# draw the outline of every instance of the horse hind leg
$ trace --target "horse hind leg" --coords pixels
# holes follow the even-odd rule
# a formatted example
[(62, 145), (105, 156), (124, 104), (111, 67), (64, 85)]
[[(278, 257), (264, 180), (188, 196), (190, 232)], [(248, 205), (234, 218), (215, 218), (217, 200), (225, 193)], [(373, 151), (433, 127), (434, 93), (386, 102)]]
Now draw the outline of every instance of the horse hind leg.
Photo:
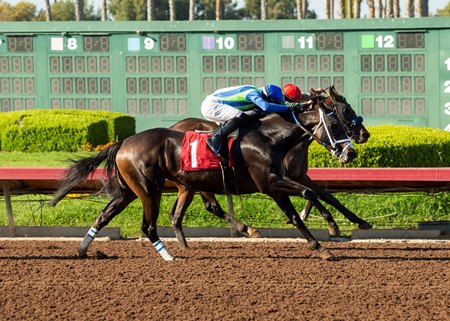
[(188, 249), (188, 245), (184, 233), (182, 226), (182, 221), (184, 216), (187, 209), (191, 203), (195, 195), (195, 191), (192, 191), (184, 187), (179, 186), (178, 195), (176, 200), (171, 210), (171, 218), (174, 231), (179, 245), (182, 250)]
[(94, 240), (100, 230), (108, 224), (114, 217), (125, 209), (136, 197), (134, 194), (129, 191), (122, 191), (119, 195), (112, 199), (107, 205), (100, 213), (97, 219), (94, 224), (89, 230), (85, 236), (80, 243), (78, 248), (78, 252), (80, 257), (86, 257), (89, 247)]
[[(314, 205), (318, 209), (322, 216), (327, 222), (329, 224), (328, 229), (330, 236), (336, 237), (340, 237), (340, 232), (339, 228), (337, 224), (333, 218), (331, 213), (317, 200)], [(313, 202), (311, 201), (307, 201), (311, 203)]]
[(261, 238), (261, 233), (256, 229), (243, 223), (236, 219), (232, 216), (225, 212), (221, 207), (214, 194), (204, 192), (200, 192), (206, 210), (212, 213), (218, 217), (223, 219), (231, 225), (231, 227), (243, 235), (252, 238)]

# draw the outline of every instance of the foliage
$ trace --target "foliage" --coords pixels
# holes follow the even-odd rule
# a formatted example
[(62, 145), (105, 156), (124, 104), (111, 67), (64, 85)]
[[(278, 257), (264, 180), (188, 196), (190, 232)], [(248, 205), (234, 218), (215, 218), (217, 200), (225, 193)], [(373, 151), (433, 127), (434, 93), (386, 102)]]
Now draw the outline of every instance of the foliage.
[[(46, 21), (46, 14), (44, 10), (37, 12), (36, 5), (27, 1), (20, 1), (14, 6), (8, 3), (5, 3), (0, 0), (0, 21)], [(57, 21), (75, 21), (75, 5), (73, 1), (69, 0), (60, 0), (54, 2), (51, 4), (52, 20)], [(86, 5), (87, 0), (85, 0), (84, 9), (84, 20), (100, 20), (100, 13), (94, 13), (93, 5)]]
[(36, 14), (36, 6), (30, 2), (23, 1), (18, 3), (13, 7), (11, 4), (0, 1), (0, 21), (32, 21)]
[[(200, 4), (196, 6), (196, 20), (216, 20), (216, 5), (215, 1), (207, 0), (200, 0)], [(225, 20), (239, 19), (243, 19), (244, 15), (244, 9), (237, 9), (238, 2), (230, 0), (226, 0), (221, 2), (222, 6), (222, 19)]]
[[(297, 17), (296, 12), (296, 2), (291, 0), (267, 0), (267, 11), (268, 19), (293, 19)], [(261, 0), (245, 0), (245, 12), (246, 18), (253, 19), (260, 19), (261, 15)], [(318, 17), (314, 11), (307, 10), (306, 15), (306, 19), (315, 19)]]
[(64, 110), (33, 110), (29, 111), (24, 111), (0, 113), (0, 145), (2, 150), (7, 151), (25, 151), (29, 152), (44, 151), (76, 151), (84, 148), (88, 145), (94, 147), (105, 144), (112, 141), (123, 139), (135, 133), (135, 123), (132, 117), (121, 113), (104, 111)]
[[(350, 164), (344, 166), (348, 167), (446, 167), (450, 162), (450, 133), (439, 129), (414, 127), (410, 126), (380, 125), (382, 126), (369, 126), (368, 129), (371, 134), (369, 141), (364, 144), (355, 146), (359, 156)], [(330, 157), (329, 153), (322, 147), (314, 142), (309, 149), (309, 167), (341, 167), (338, 161)]]
[(436, 14), (436, 16), (447, 17), (449, 17), (450, 15), (450, 1), (449, 1), (446, 6), (442, 9), (437, 9)]
[[(111, 0), (109, 4), (109, 10), (115, 20), (125, 20), (129, 21), (134, 20), (147, 20), (147, 13), (146, 0), (135, 0), (131, 1), (125, 0)], [(215, 10), (216, 2), (212, 0), (196, 0), (194, 4), (194, 20), (215, 20)], [(224, 20), (229, 19), (243, 19), (243, 9), (237, 9), (237, 2), (233, 2), (232, 0), (222, 1), (223, 11), (222, 17)], [(154, 0), (153, 6), (154, 10), (154, 20), (169, 20), (169, 9), (168, 0)], [(176, 20), (189, 20), (189, 0), (175, 0), (176, 16)]]

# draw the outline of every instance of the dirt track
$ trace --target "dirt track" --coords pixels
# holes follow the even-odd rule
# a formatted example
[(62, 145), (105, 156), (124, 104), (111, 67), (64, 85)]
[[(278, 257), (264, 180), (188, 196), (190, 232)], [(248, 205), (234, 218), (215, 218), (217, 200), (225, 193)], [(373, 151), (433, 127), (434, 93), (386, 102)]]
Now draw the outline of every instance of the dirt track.
[(323, 243), (342, 259), (335, 262), (327, 262), (315, 257), (303, 242), (190, 242), (191, 250), (182, 253), (174, 242), (165, 242), (178, 260), (166, 263), (160, 258), (149, 242), (131, 241), (93, 242), (88, 259), (79, 259), (75, 256), (78, 243), (71, 241), (0, 241), (0, 320), (236, 320), (450, 320), (450, 242), (426, 243)]

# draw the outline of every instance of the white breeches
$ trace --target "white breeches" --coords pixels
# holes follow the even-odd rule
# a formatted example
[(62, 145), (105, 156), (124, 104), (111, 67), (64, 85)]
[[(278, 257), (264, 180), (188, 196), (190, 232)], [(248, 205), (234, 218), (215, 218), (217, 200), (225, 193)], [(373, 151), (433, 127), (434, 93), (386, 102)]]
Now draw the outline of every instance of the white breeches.
[(218, 123), (223, 123), (231, 119), (238, 117), (242, 114), (242, 111), (238, 109), (233, 107), (216, 101), (216, 99), (211, 96), (207, 96), (202, 103), (201, 108), (201, 112), (204, 118), (211, 121)]

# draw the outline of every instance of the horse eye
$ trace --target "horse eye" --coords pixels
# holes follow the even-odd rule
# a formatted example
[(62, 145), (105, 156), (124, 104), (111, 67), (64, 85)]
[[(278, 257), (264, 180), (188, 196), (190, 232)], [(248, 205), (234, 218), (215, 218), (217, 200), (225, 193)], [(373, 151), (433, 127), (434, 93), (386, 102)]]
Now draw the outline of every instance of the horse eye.
[(330, 128), (333, 133), (336, 133), (338, 131), (339, 127), (336, 122), (332, 122), (330, 125)]

